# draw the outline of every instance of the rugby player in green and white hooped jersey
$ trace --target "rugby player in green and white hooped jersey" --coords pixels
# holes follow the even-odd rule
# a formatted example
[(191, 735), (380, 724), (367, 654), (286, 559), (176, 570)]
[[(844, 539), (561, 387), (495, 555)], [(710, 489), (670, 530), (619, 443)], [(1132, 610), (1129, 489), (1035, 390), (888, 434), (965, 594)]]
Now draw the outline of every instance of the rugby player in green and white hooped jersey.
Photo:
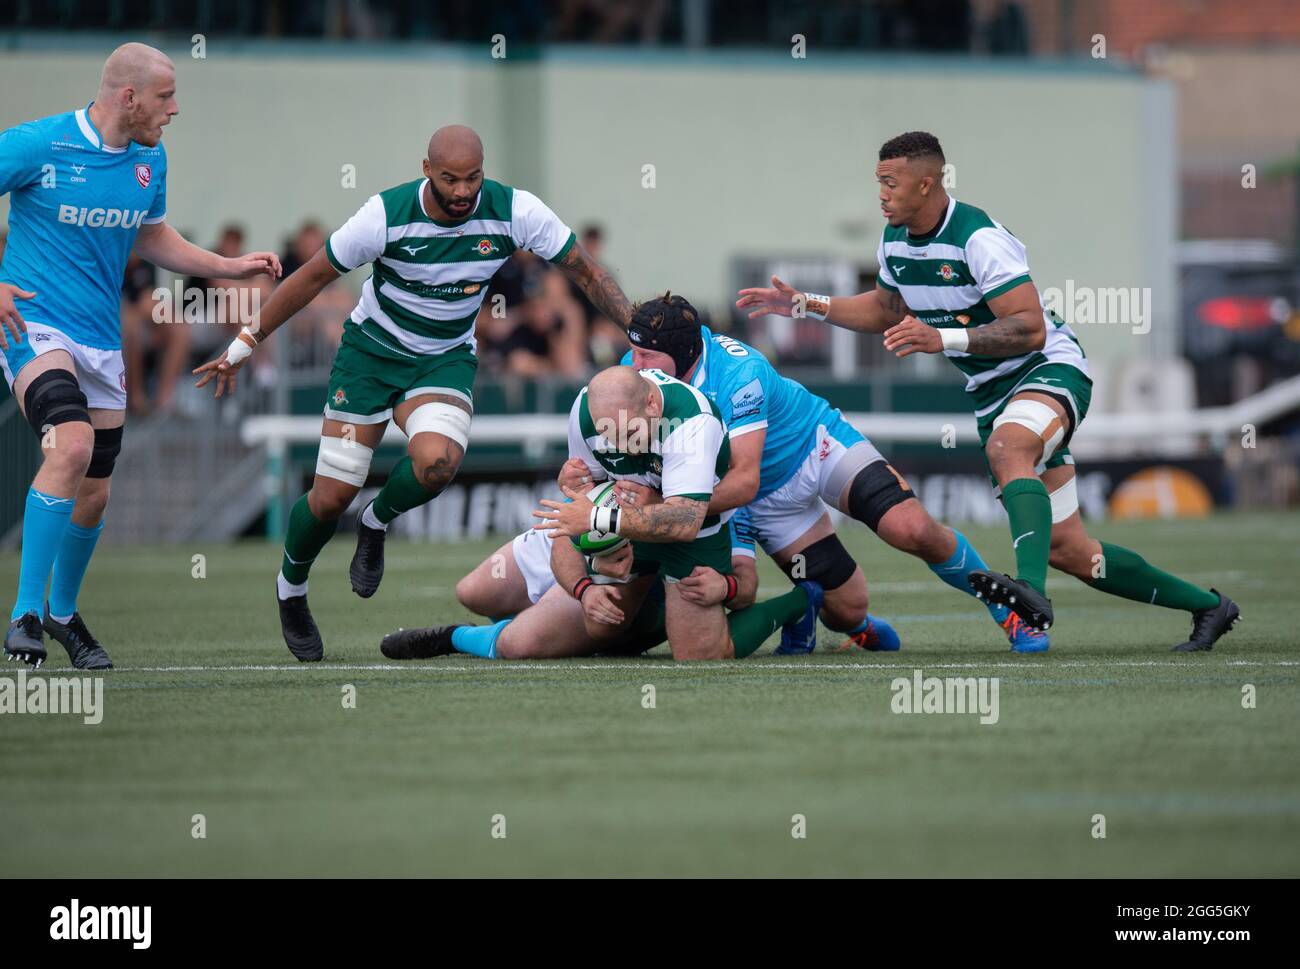
[(331, 372), (316, 472), (311, 490), (297, 501), (291, 513), (277, 589), (283, 635), (290, 650), (301, 661), (321, 660), (324, 645), (306, 602), (308, 571), (367, 478), (373, 454), (390, 419), (408, 438), (408, 454), (395, 468), (372, 504), (360, 516), (357, 547), (350, 569), (352, 588), (363, 597), (374, 595), (382, 577), (386, 526), (400, 514), (435, 498), (455, 476), (468, 443), (476, 368), (474, 321), (492, 275), (516, 249), (526, 249), (558, 265), (610, 319), (626, 328), (631, 306), (612, 277), (587, 254), (568, 227), (536, 195), (483, 178), (483, 144), (471, 129), (454, 124), (440, 129), (431, 137), (421, 179), (374, 194), (322, 249), (272, 294), (255, 325), (244, 330), (221, 357), (197, 369), (200, 387), (214, 378), (216, 397), (234, 386), (237, 372), (254, 348), (337, 277), (369, 262), (373, 271), (348, 322)]
[[(665, 623), (669, 645), (675, 659), (716, 659), (749, 656), (780, 626), (798, 620), (810, 636), (823, 600), (819, 585), (805, 580), (788, 594), (727, 614), (720, 600), (705, 605), (684, 594), (679, 583), (702, 566), (724, 575), (731, 574), (731, 536), (726, 524), (733, 511), (709, 515), (709, 499), (730, 465), (730, 442), (717, 408), (701, 391), (660, 371), (618, 366), (599, 372), (576, 398), (569, 420), (569, 457), (584, 461), (596, 481), (611, 479), (646, 486), (662, 495), (662, 502), (596, 508), (582, 491), (563, 488), (570, 502), (542, 500), (537, 527), (553, 534), (552, 569), (558, 584), (582, 604), (589, 636), (598, 641), (618, 641), (634, 619), (656, 575), (664, 579)], [(583, 557), (564, 536), (574, 538), (592, 530), (625, 536), (633, 542), (633, 579), (621, 586), (595, 584), (588, 576)]]
[(980, 209), (947, 196), (941, 179), (945, 158), (937, 138), (926, 132), (908, 132), (883, 144), (876, 171), (882, 212), (888, 222), (878, 252), (879, 274), (874, 292), (837, 298), (798, 293), (773, 276), (773, 289), (750, 290), (745, 305), (788, 315), (801, 305), (812, 316), (852, 330), (883, 333), (885, 347), (901, 357), (917, 352), (944, 353), (967, 377), (966, 388), (976, 412), (981, 444), (1009, 518), (1017, 567), (1016, 578), (990, 571), (972, 571), (969, 581), (979, 595), (1012, 608), (1029, 626), (1046, 630), (1054, 618), (1045, 587), (1048, 563), (1105, 593), (1193, 613), (1190, 639), (1173, 648), (1182, 652), (1210, 649), (1240, 616), (1236, 604), (1215, 590), (1205, 590), (1156, 568), (1131, 550), (1090, 538), (1078, 512), (1074, 464), (1066, 445), (1087, 413), (1092, 386), (1082, 348), (1065, 322), (1043, 306), (1029, 272), (1024, 245), (1008, 230)]

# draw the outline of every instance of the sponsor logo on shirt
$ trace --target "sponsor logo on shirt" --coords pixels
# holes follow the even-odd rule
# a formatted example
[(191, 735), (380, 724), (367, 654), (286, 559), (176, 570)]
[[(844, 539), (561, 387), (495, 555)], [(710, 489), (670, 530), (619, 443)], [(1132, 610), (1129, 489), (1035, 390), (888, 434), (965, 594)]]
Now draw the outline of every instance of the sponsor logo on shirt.
[(121, 228), (126, 229), (137, 228), (147, 214), (147, 209), (131, 210), (112, 208), (89, 208), (66, 204), (60, 204), (58, 214), (58, 221), (63, 224), (99, 228)]
[(760, 379), (756, 378), (731, 394), (731, 420), (734, 421), (757, 414), (760, 410), (764, 401), (764, 392)]

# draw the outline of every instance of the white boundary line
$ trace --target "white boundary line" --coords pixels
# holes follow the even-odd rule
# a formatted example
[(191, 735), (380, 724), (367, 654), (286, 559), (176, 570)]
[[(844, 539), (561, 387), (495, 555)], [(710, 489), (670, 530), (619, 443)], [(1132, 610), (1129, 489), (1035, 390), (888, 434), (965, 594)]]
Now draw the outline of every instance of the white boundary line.
[[(662, 662), (643, 663), (559, 661), (485, 661), (471, 666), (447, 665), (436, 660), (394, 664), (301, 663), (290, 665), (213, 665), (138, 667), (116, 667), (112, 673), (100, 673), (110, 680), (119, 673), (251, 672), (326, 671), (403, 671), (446, 673), (499, 671), (518, 672), (559, 670), (669, 671), (682, 672), (719, 670), (729, 672), (759, 669), (809, 672), (854, 670), (858, 671), (936, 669), (1002, 669), (1031, 670), (1037, 673), (1058, 669), (1169, 668), (1198, 670), (1234, 667), (1298, 667), (1300, 661), (1254, 661), (1236, 660), (1223, 663), (1190, 665), (1187, 661), (1070, 661), (1041, 663), (1029, 658), (1020, 662), (995, 661), (967, 663), (935, 663), (920, 661), (908, 664), (863, 662), (855, 663), (760, 662), (738, 661), (707, 663), (671, 663), (666, 656)], [(50, 673), (73, 674), (83, 671), (50, 669)]]

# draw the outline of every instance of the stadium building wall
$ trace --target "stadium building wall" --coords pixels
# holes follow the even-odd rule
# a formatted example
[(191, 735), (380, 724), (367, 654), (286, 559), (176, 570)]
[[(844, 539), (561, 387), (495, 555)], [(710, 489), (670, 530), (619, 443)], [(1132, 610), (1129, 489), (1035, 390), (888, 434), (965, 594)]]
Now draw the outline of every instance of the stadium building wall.
[[(873, 171), (878, 145), (897, 132), (921, 128), (938, 133), (955, 168), (954, 195), (986, 208), (1026, 242), (1039, 287), (1149, 290), (1151, 331), (1135, 342), (1128, 321), (1077, 326), (1090, 357), (1101, 359), (1176, 353), (1177, 160), (1173, 85), (1095, 63), (1046, 64), (832, 56), (812, 50), (804, 60), (773, 54), (550, 50), (543, 58), (510, 51), (499, 61), (483, 50), (245, 43), (229, 49), (212, 36), (201, 60), (186, 46), (167, 47), (177, 63), (181, 114), (168, 131), (170, 222), (208, 245), (221, 224), (234, 220), (247, 226), (249, 246), (279, 248), (285, 235), (309, 216), (337, 226), (377, 189), (417, 176), (427, 137), (437, 125), (459, 120), (476, 126), (486, 142), (489, 174), (540, 193), (572, 226), (598, 221), (608, 229), (608, 259), (633, 297), (671, 288), (721, 311), (731, 299), (730, 261), (738, 254), (826, 255), (872, 264), (881, 227)], [(0, 127), (85, 104), (94, 92), (102, 59), (118, 37), (68, 50), (11, 49), (0, 60)]]

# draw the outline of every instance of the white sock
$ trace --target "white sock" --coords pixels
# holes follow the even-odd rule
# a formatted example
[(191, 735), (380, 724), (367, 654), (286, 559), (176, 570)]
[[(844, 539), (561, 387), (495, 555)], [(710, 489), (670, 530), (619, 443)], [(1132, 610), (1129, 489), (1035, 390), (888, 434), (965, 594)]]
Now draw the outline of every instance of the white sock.
[(60, 616), (51, 615), (51, 619), (62, 625), (67, 625), (70, 621), (73, 615)]
[(305, 580), (302, 584), (296, 584), (290, 583), (284, 576), (282, 572), (277, 575), (277, 591), (278, 597), (282, 600), (293, 597), (304, 596), (307, 594), (308, 584)]
[(378, 520), (373, 511), (373, 500), (363, 511), (361, 517), (361, 521), (366, 527), (386, 531), (389, 523), (385, 523)]

